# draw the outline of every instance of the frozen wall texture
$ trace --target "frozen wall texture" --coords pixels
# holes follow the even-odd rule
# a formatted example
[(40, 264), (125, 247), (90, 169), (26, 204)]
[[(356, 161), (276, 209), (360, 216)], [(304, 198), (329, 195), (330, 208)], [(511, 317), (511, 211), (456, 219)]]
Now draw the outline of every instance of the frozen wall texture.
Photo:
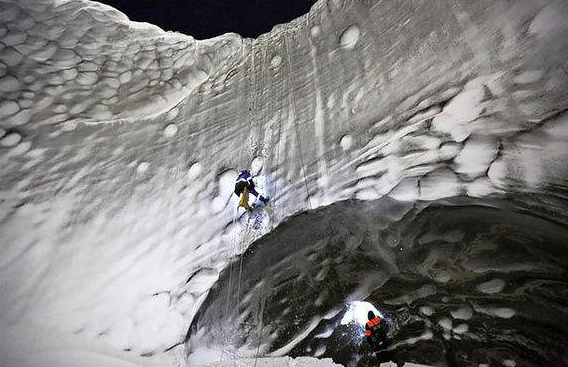
[(205, 41), (131, 21), (112, 8), (88, 1), (29, 2), (1, 0), (0, 25), (0, 241), (0, 292), (2, 365), (35, 365), (60, 349), (78, 351), (71, 357), (80, 360), (85, 352), (132, 361), (143, 355), (142, 363), (154, 363), (165, 351), (183, 342), (191, 320), (227, 262), (263, 232), (239, 236), (240, 223), (232, 224), (236, 199), (231, 193), (236, 172), (253, 164), (267, 177), (273, 202), (273, 225), (298, 212), (350, 198), (372, 200), (387, 195), (403, 201), (431, 200), (458, 195), (478, 197), (501, 193), (549, 192), (566, 197), (568, 171), (568, 3), (557, 1), (499, 1), (491, 2), (320, 0), (309, 13), (254, 40), (229, 34)]

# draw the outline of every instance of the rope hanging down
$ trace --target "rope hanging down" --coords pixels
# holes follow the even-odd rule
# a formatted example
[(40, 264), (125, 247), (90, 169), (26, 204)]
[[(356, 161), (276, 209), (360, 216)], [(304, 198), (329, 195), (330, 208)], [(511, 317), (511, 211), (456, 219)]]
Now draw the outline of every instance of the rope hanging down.
[[(242, 267), (244, 255), (243, 250), (244, 243), (246, 240), (249, 230), (246, 226), (245, 231), (239, 243), (238, 250), (240, 254), (237, 287), (236, 307), (238, 308), (240, 301), (240, 292), (242, 280)], [(227, 297), (226, 301), (225, 314), (228, 314), (230, 291), (232, 282), (233, 262), (231, 264), (229, 271), (229, 284), (227, 290)], [(249, 110), (251, 113), (250, 136), (252, 136), (256, 118), (256, 107), (253, 102)], [(233, 222), (234, 234), (231, 248), (234, 252), (237, 242), (237, 236), (236, 219), (238, 216), (238, 207), (237, 212), (233, 218)], [(253, 86), (252, 89), (253, 96), (252, 100), (255, 101), (256, 81), (254, 70), (254, 52), (251, 56)], [(226, 344), (222, 350), (220, 365), (222, 362), (226, 346)], [(254, 155), (252, 149), (250, 153), (251, 162)], [(255, 358), (255, 366), (258, 356), (258, 352)], [(263, 76), (261, 73), (261, 80)]]
[[(290, 98), (291, 104), (290, 104), (293, 114), (295, 131), (299, 153), (300, 153), (300, 161), (302, 169), (303, 181), (306, 192), (306, 197), (308, 202), (308, 206), (310, 210), (312, 210), (311, 197), (310, 199), (309, 188), (307, 182), (306, 174), (305, 170), (306, 170), (304, 159), (300, 134), (298, 123), (296, 117), (297, 116), (294, 92), (293, 88), (289, 88), (290, 90)], [(284, 35), (284, 42), (286, 50), (286, 57), (287, 61), (286, 63), (288, 71), (288, 84), (291, 85), (290, 80), (292, 73), (290, 62), (289, 53), (289, 48), (287, 40)]]
[[(240, 290), (241, 284), (242, 264), (243, 259), (242, 246), (242, 241), (239, 241), (238, 250), (240, 254), (239, 265), (239, 270), (237, 282), (237, 293), (236, 306), (237, 308), (240, 301)], [(230, 293), (232, 285), (233, 261), (231, 261), (229, 272), (229, 283), (227, 289), (227, 293), (225, 309), (225, 315), (228, 315)], [(231, 252), (235, 254), (235, 248), (237, 244), (237, 235), (236, 220), (238, 216), (238, 206), (232, 222), (234, 231), (233, 234), (233, 238), (231, 246)], [(255, 117), (254, 105), (247, 110), (252, 111), (252, 122), (250, 125), (250, 136), (252, 136)], [(254, 71), (254, 53), (252, 53), (251, 58), (253, 81), (253, 97), (254, 95), (255, 88)], [(227, 347), (227, 343), (225, 343), (222, 349), (221, 355), (219, 363), (221, 365), (223, 360), (224, 354)], [(247, 231), (248, 227), (247, 227), (243, 236), (246, 240)], [(253, 154), (252, 149), (250, 152), (251, 158)]]
[[(276, 153), (276, 163), (274, 172), (277, 176), (279, 171), (280, 155), (281, 134), (282, 128), (282, 114), (284, 91), (284, 82), (280, 89), (280, 96), (279, 100), (280, 102), (278, 124), (278, 131)], [(255, 356), (255, 360), (254, 367), (257, 367), (258, 357), (259, 357), (261, 340), (263, 332), (264, 326), (263, 318), (264, 310), (264, 305), (260, 304), (259, 311), (260, 329), (256, 336), (258, 340), (257, 345)], [(277, 181), (275, 179), (275, 183), (273, 195), (273, 200), (271, 204), (276, 209), (276, 201), (278, 188)], [(265, 294), (267, 285), (266, 286), (266, 282), (262, 287), (260, 295), (259, 300), (262, 300)], [(273, 221), (271, 224), (271, 229), (273, 229)]]
[[(300, 157), (300, 161), (302, 168), (302, 177), (309, 209), (312, 210), (312, 205), (306, 176), (304, 158), (299, 127), (295, 118), (296, 114), (295, 97), (292, 89), (290, 87), (291, 93), (290, 99), (291, 103), (290, 105), (294, 118), (294, 124), (296, 139)], [(284, 82), (280, 90), (280, 103), (278, 125), (278, 133), (276, 157), (275, 173), (278, 174), (280, 159), (280, 150), (282, 126), (282, 112), (284, 101)], [(240, 254), (237, 287), (236, 307), (238, 308), (240, 301), (240, 292), (242, 280), (242, 267), (244, 255), (242, 250), (250, 228), (246, 227), (244, 234), (239, 242), (239, 249)], [(258, 335), (258, 340), (256, 349), (254, 366), (256, 367), (258, 361), (261, 341), (264, 325), (263, 319), (264, 305), (260, 304), (259, 311), (260, 329)], [(229, 273), (229, 281), (225, 309), (225, 314), (228, 315), (229, 306), (230, 292), (232, 285), (233, 262), (231, 262)], [(233, 219), (234, 234), (231, 249), (234, 251), (237, 244), (237, 236), (236, 219), (238, 216), (238, 207), (237, 212)], [(253, 104), (250, 110), (252, 110), (252, 122), (250, 126), (250, 134), (252, 135), (256, 120), (256, 106)], [(291, 75), (288, 44), (285, 36), (283, 36), (286, 50), (288, 75)], [(253, 52), (251, 58), (253, 81), (253, 94), (256, 90), (256, 81), (254, 69), (254, 54)], [(277, 190), (278, 186), (275, 183), (272, 206), (274, 206), (277, 195)], [(266, 290), (266, 283), (262, 288), (260, 298), (261, 301)], [(226, 344), (222, 350), (220, 365), (222, 362), (224, 353), (227, 346)], [(261, 80), (264, 75), (264, 67), (262, 67)], [(290, 78), (288, 78), (288, 85), (290, 85)], [(251, 161), (253, 153), (251, 149)], [(263, 60), (266, 55), (264, 51)]]

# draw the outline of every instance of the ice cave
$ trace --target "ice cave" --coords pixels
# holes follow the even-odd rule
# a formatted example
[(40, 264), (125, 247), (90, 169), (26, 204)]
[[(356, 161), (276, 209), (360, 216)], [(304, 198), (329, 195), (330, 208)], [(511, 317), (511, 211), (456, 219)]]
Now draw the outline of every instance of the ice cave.
[[(568, 2), (557, 0), (318, 0), (309, 12), (254, 39), (231, 33), (204, 40), (132, 20), (111, 6), (88, 0), (0, 0), (0, 366), (5, 367), (257, 367), (568, 366)], [(234, 187), (237, 174), (246, 168), (254, 174), (258, 189), (271, 200), (240, 215)], [(378, 350), (370, 350), (363, 327), (370, 309), (388, 325), (388, 341)]]

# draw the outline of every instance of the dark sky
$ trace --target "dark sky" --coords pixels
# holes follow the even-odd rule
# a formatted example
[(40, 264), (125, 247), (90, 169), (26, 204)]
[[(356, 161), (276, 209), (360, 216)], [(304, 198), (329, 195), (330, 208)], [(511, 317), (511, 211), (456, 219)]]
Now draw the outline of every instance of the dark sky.
[(308, 12), (316, 0), (96, 0), (112, 6), (124, 13), (132, 20), (149, 22), (167, 30), (178, 31), (192, 36), (198, 39), (205, 39), (213, 37), (229, 32), (235, 32), (244, 37), (256, 37), (271, 30), (274, 25), (288, 22)]

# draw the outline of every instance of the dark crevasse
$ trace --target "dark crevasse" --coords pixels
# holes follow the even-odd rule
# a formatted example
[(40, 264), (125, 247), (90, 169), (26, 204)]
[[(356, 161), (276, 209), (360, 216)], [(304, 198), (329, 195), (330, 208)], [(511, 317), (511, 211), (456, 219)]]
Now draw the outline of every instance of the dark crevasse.
[[(568, 209), (566, 199), (550, 195), (522, 195), (479, 199), (459, 197), (432, 202), (404, 203), (385, 198), (373, 202), (345, 201), (294, 216), (255, 243), (223, 272), (192, 322), (186, 340), (188, 354), (201, 347), (230, 346), (236, 355), (255, 354), (327, 357), (347, 366), (369, 366), (388, 360), (448, 366), (508, 365), (525, 366), (568, 366)], [(364, 340), (362, 327), (355, 322), (341, 322), (355, 301), (368, 301), (377, 308), (390, 326), (390, 346), (373, 357)]]

